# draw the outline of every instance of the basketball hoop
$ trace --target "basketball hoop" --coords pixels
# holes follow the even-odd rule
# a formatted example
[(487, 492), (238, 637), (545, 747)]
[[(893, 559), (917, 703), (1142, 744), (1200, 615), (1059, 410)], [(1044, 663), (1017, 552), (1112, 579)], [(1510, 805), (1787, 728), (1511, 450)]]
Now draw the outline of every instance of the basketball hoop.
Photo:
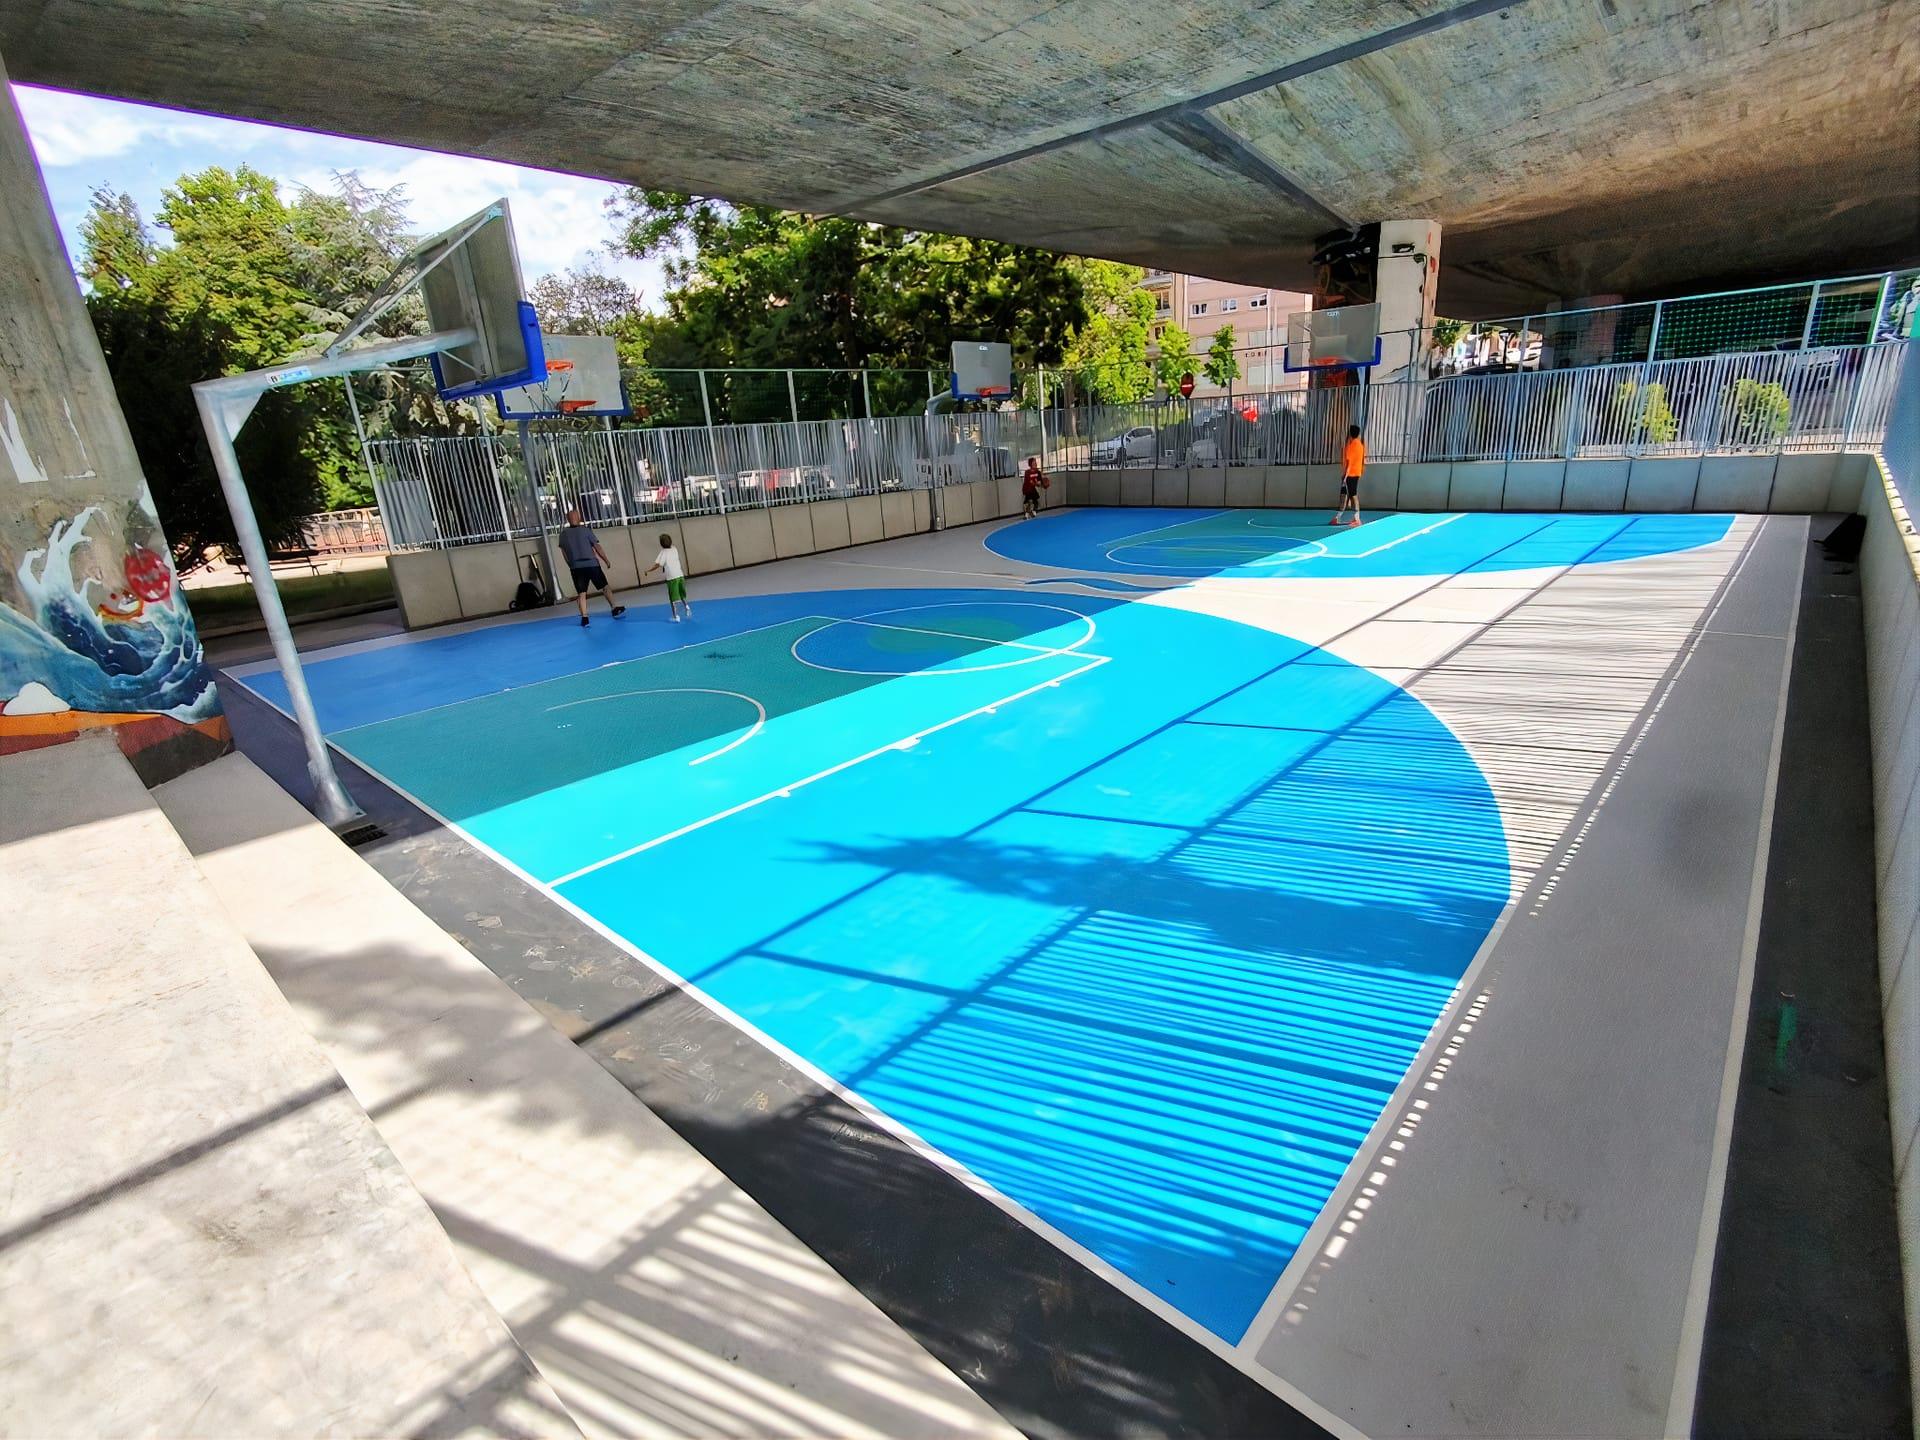
[(621, 378), (616, 344), (610, 337), (554, 335), (544, 337), (544, 375), (534, 384), (501, 392), (497, 400), (502, 417), (512, 420), (623, 415), (630, 411)]

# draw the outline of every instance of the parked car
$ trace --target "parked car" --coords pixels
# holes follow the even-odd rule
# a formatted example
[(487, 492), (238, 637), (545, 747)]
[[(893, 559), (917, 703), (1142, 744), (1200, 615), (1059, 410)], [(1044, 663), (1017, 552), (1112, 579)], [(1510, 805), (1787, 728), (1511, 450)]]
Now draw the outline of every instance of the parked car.
[(1110, 465), (1153, 461), (1157, 450), (1157, 432), (1153, 426), (1135, 426), (1116, 437), (1095, 443), (1091, 449), (1092, 462), (1097, 465)]

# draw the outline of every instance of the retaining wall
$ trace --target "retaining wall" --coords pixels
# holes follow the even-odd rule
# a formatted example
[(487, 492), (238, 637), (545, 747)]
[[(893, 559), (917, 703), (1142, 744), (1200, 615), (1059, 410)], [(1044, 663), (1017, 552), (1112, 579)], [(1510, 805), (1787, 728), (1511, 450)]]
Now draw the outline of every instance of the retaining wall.
[[(1495, 462), (1491, 461), (1369, 464), (1362, 489), (1363, 509), (1434, 511), (1600, 511), (1786, 513), (1854, 512), (1876, 470), (1874, 457), (1868, 453), (1812, 452), (1804, 453)], [(1189, 469), (1108, 468), (1057, 472), (1068, 504), (1101, 506), (1326, 508), (1337, 507), (1340, 467), (1331, 464)]]
[[(1369, 465), (1361, 499), (1367, 509), (1429, 510), (1826, 512), (1856, 510), (1877, 463), (1871, 455), (1831, 453), (1598, 460)], [(1019, 481), (1010, 478), (920, 489), (597, 529), (615, 589), (630, 589), (658, 549), (657, 535), (671, 532), (692, 576), (921, 533), (935, 527), (937, 503), (941, 529), (996, 520), (1020, 511)], [(1339, 467), (1325, 466), (1059, 470), (1045, 504), (1193, 508), (1249, 507), (1331, 509), (1338, 503)], [(526, 538), (445, 549), (396, 553), (389, 562), (405, 623), (414, 628), (504, 613), (529, 557), (540, 557), (539, 540)], [(556, 581), (563, 600), (573, 596), (564, 566)]]
[(1860, 559), (1874, 797), (1878, 942), (1890, 1113), (1915, 1410), (1920, 1414), (1920, 541), (1913, 516), (1900, 496), (1920, 497), (1920, 367), (1908, 368), (1886, 439), (1885, 459), (1863, 491), (1860, 510), (1868, 522)]

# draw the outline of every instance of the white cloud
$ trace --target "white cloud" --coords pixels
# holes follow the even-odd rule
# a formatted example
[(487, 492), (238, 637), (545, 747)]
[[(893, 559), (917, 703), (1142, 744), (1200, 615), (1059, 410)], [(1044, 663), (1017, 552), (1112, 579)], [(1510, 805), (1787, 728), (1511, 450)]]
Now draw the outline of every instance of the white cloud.
[(660, 308), (665, 284), (662, 264), (611, 255), (613, 227), (603, 205), (618, 185), (505, 164), (223, 118), (190, 114), (17, 85), (13, 90), (53, 193), (61, 224), (72, 248), (91, 186), (104, 183), (129, 191), (149, 216), (174, 177), (213, 164), (249, 164), (277, 178), (288, 195), (298, 186), (330, 191), (335, 172), (354, 171), (375, 187), (404, 186), (410, 227), (421, 235), (443, 230), (502, 194), (510, 201), (523, 272), (529, 285), (545, 275), (594, 263), (640, 289), (649, 308)]
[(121, 155), (151, 143), (176, 145), (217, 140), (215, 125), (171, 112), (55, 91), (15, 85), (13, 92), (29, 131), (38, 159), (44, 168), (63, 168)]
[(659, 261), (638, 262), (611, 254), (613, 227), (604, 202), (621, 187), (609, 183), (519, 167), (488, 160), (380, 147), (367, 164), (345, 155), (328, 168), (306, 168), (284, 177), (287, 184), (329, 190), (334, 169), (356, 169), (364, 183), (382, 189), (404, 185), (410, 225), (424, 235), (453, 225), (497, 197), (505, 196), (509, 202), (521, 265), (528, 282), (557, 271), (595, 264), (641, 288), (650, 306), (657, 306), (665, 283)]

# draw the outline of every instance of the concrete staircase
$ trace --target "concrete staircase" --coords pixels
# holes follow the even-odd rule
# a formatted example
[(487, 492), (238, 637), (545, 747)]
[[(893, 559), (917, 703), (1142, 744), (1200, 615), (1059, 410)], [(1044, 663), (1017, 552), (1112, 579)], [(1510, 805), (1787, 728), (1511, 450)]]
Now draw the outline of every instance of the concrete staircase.
[(91, 739), (0, 759), (0, 1149), (9, 1162), (0, 1205), (0, 1433), (46, 1435), (578, 1434), (576, 1428), (463, 1266), (447, 1236), (334, 1068), (265, 974), (180, 839), (110, 738)]
[(876, 1437), (1011, 1435), (986, 1404), (238, 754), (146, 793), (110, 742), (73, 744), (0, 761), (0, 1144), (16, 1163), (0, 1211), (0, 1434), (822, 1435)]

